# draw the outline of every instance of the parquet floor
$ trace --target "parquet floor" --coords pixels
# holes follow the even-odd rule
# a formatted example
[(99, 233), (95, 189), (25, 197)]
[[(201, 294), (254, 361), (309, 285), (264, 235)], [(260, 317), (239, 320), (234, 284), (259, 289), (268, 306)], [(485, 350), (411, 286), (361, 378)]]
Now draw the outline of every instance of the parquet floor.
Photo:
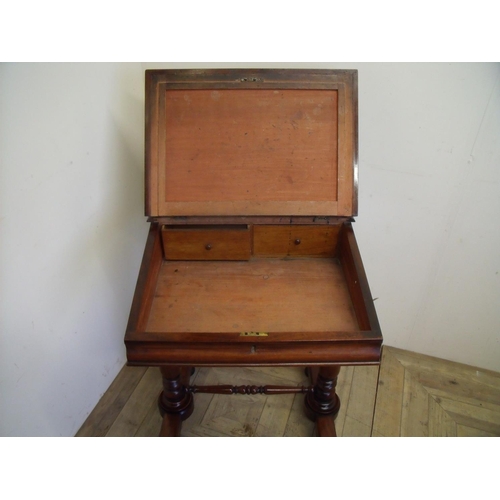
[[(384, 346), (381, 367), (342, 367), (336, 389), (343, 403), (335, 424), (339, 436), (500, 436), (500, 373), (493, 372)], [(256, 396), (195, 394), (195, 412), (183, 423), (182, 436), (313, 436), (315, 426), (303, 414), (303, 395)], [(161, 425), (161, 420), (156, 403), (161, 387), (160, 370), (151, 368), (124, 367), (76, 435), (79, 436), (157, 436)], [(193, 376), (190, 383), (198, 385), (228, 384), (237, 385), (309, 385), (302, 368), (199, 368)]]

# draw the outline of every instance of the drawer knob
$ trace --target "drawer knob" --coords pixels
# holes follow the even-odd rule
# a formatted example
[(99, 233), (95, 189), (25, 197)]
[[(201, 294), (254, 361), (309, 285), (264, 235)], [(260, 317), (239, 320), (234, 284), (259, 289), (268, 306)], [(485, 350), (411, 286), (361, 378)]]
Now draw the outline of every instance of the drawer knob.
[(301, 240), (297, 238), (298, 239), (295, 239), (294, 243), (296, 244), (294, 245), (299, 245), (301, 242)]
[(205, 249), (207, 250), (211, 250), (212, 249), (212, 245), (209, 243), (205, 245)]

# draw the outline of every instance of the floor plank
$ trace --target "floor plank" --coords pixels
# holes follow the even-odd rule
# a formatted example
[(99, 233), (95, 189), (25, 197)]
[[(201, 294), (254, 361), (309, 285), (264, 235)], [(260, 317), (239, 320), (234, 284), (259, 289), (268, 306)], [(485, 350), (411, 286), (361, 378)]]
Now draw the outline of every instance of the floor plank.
[(160, 371), (156, 368), (149, 368), (141, 379), (139, 383), (109, 430), (106, 435), (109, 437), (123, 437), (134, 436), (136, 432), (149, 412), (151, 407), (152, 402), (156, 400), (162, 388), (161, 376)]
[(302, 394), (295, 394), (292, 406), (286, 425), (283, 436), (288, 437), (311, 437), (314, 433), (314, 422), (304, 417), (304, 400), (305, 396)]
[(477, 429), (477, 428), (465, 426), (463, 425), (457, 424), (457, 436), (460, 437), (493, 437), (497, 436), (496, 434), (485, 432), (487, 431), (482, 431)]
[[(400, 435), (418, 436), (458, 435), (460, 425), (469, 428), (465, 431), (469, 436), (474, 428), (478, 437), (487, 433), (500, 436), (500, 374), (494, 372), (394, 348), (383, 348), (388, 350), (404, 371), (406, 397), (402, 406), (402, 415), (407, 421)], [(383, 358), (381, 372), (385, 370)]]
[(75, 437), (104, 437), (117, 418), (133, 392), (146, 372), (147, 367), (132, 367), (124, 366), (96, 406), (77, 433)]
[(429, 410), (428, 435), (436, 437), (457, 437), (457, 422), (446, 412), (435, 398), (431, 397), (429, 399)]
[(157, 401), (156, 399), (151, 402), (149, 410), (146, 415), (144, 419), (133, 436), (137, 437), (157, 437), (159, 433), (162, 423), (162, 418), (159, 411)]
[(401, 425), (401, 431), (400, 435), (404, 437), (424, 437), (428, 436), (428, 409), (429, 395), (418, 382), (417, 378), (410, 372), (406, 370), (405, 374), (403, 395)]
[(338, 433), (339, 436), (370, 436), (372, 427), (376, 394), (379, 369), (377, 366), (356, 366), (353, 371), (353, 375), (350, 393), (346, 411), (346, 420), (342, 432), (342, 434)]
[(291, 395), (279, 395), (267, 397), (266, 402), (257, 427), (255, 435), (263, 437), (267, 436), (271, 437), (284, 435), (290, 412), (293, 405), (294, 395), (290, 394)]
[(455, 419), (457, 423), (485, 431), (496, 435), (500, 435), (500, 424), (499, 413), (491, 410), (487, 408), (483, 408), (477, 405), (473, 405), (448, 398), (440, 397), (439, 400), (440, 405)]
[(384, 347), (383, 352), (378, 385), (377, 402), (375, 409), (373, 428), (373, 435), (392, 437), (400, 436), (401, 426), (401, 410), (403, 402), (404, 379), (405, 369), (393, 354), (390, 349)]
[(371, 437), (371, 426), (365, 424), (356, 419), (346, 415), (345, 424), (344, 422), (343, 432), (342, 436), (338, 435), (340, 437)]
[[(384, 347), (380, 371), (374, 366), (341, 367), (336, 391), (341, 399), (341, 407), (335, 423), (338, 436), (436, 436), (485, 437), (500, 436), (500, 373), (480, 369), (390, 347)], [(304, 394), (267, 396), (195, 394), (194, 413), (183, 423), (181, 436), (215, 436), (239, 437), (248, 436), (314, 436), (314, 424), (305, 417), (303, 410)], [(124, 367), (78, 432), (76, 436), (158, 436), (162, 421), (157, 406), (157, 399), (161, 389), (161, 377), (158, 368)], [(189, 383), (196, 385), (230, 384), (235, 385), (309, 385), (303, 368), (197, 368)]]
[(335, 421), (337, 436), (343, 436), (345, 422), (352, 384), (354, 370), (354, 366), (345, 366), (340, 369), (336, 389), (337, 394), (340, 399), (340, 409)]

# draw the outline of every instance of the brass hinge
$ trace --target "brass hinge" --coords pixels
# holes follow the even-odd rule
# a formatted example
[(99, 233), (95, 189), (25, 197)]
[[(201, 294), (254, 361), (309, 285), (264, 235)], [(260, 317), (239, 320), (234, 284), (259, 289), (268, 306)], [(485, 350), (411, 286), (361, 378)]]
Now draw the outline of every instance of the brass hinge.
[(241, 331), (240, 336), (260, 337), (267, 337), (268, 335), (268, 333), (262, 332), (242, 332)]

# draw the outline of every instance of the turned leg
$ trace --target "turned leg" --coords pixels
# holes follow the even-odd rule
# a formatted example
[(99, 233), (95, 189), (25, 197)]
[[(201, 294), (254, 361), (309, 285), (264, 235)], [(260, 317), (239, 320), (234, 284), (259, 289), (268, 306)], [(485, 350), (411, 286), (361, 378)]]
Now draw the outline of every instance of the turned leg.
[(336, 436), (334, 420), (340, 408), (340, 400), (335, 391), (338, 375), (340, 371), (340, 366), (324, 366), (316, 370), (309, 370), (310, 374), (314, 377), (314, 389), (306, 395), (305, 402), (305, 406), (306, 416), (317, 423), (317, 431), (319, 436)]
[(163, 390), (159, 397), (158, 404), (160, 412), (163, 417), (163, 421), (160, 436), (165, 437), (180, 437), (182, 421), (186, 419), (192, 414), (194, 406), (192, 394), (185, 389), (189, 384), (189, 378), (191, 371), (191, 367), (160, 367), (163, 383)]

